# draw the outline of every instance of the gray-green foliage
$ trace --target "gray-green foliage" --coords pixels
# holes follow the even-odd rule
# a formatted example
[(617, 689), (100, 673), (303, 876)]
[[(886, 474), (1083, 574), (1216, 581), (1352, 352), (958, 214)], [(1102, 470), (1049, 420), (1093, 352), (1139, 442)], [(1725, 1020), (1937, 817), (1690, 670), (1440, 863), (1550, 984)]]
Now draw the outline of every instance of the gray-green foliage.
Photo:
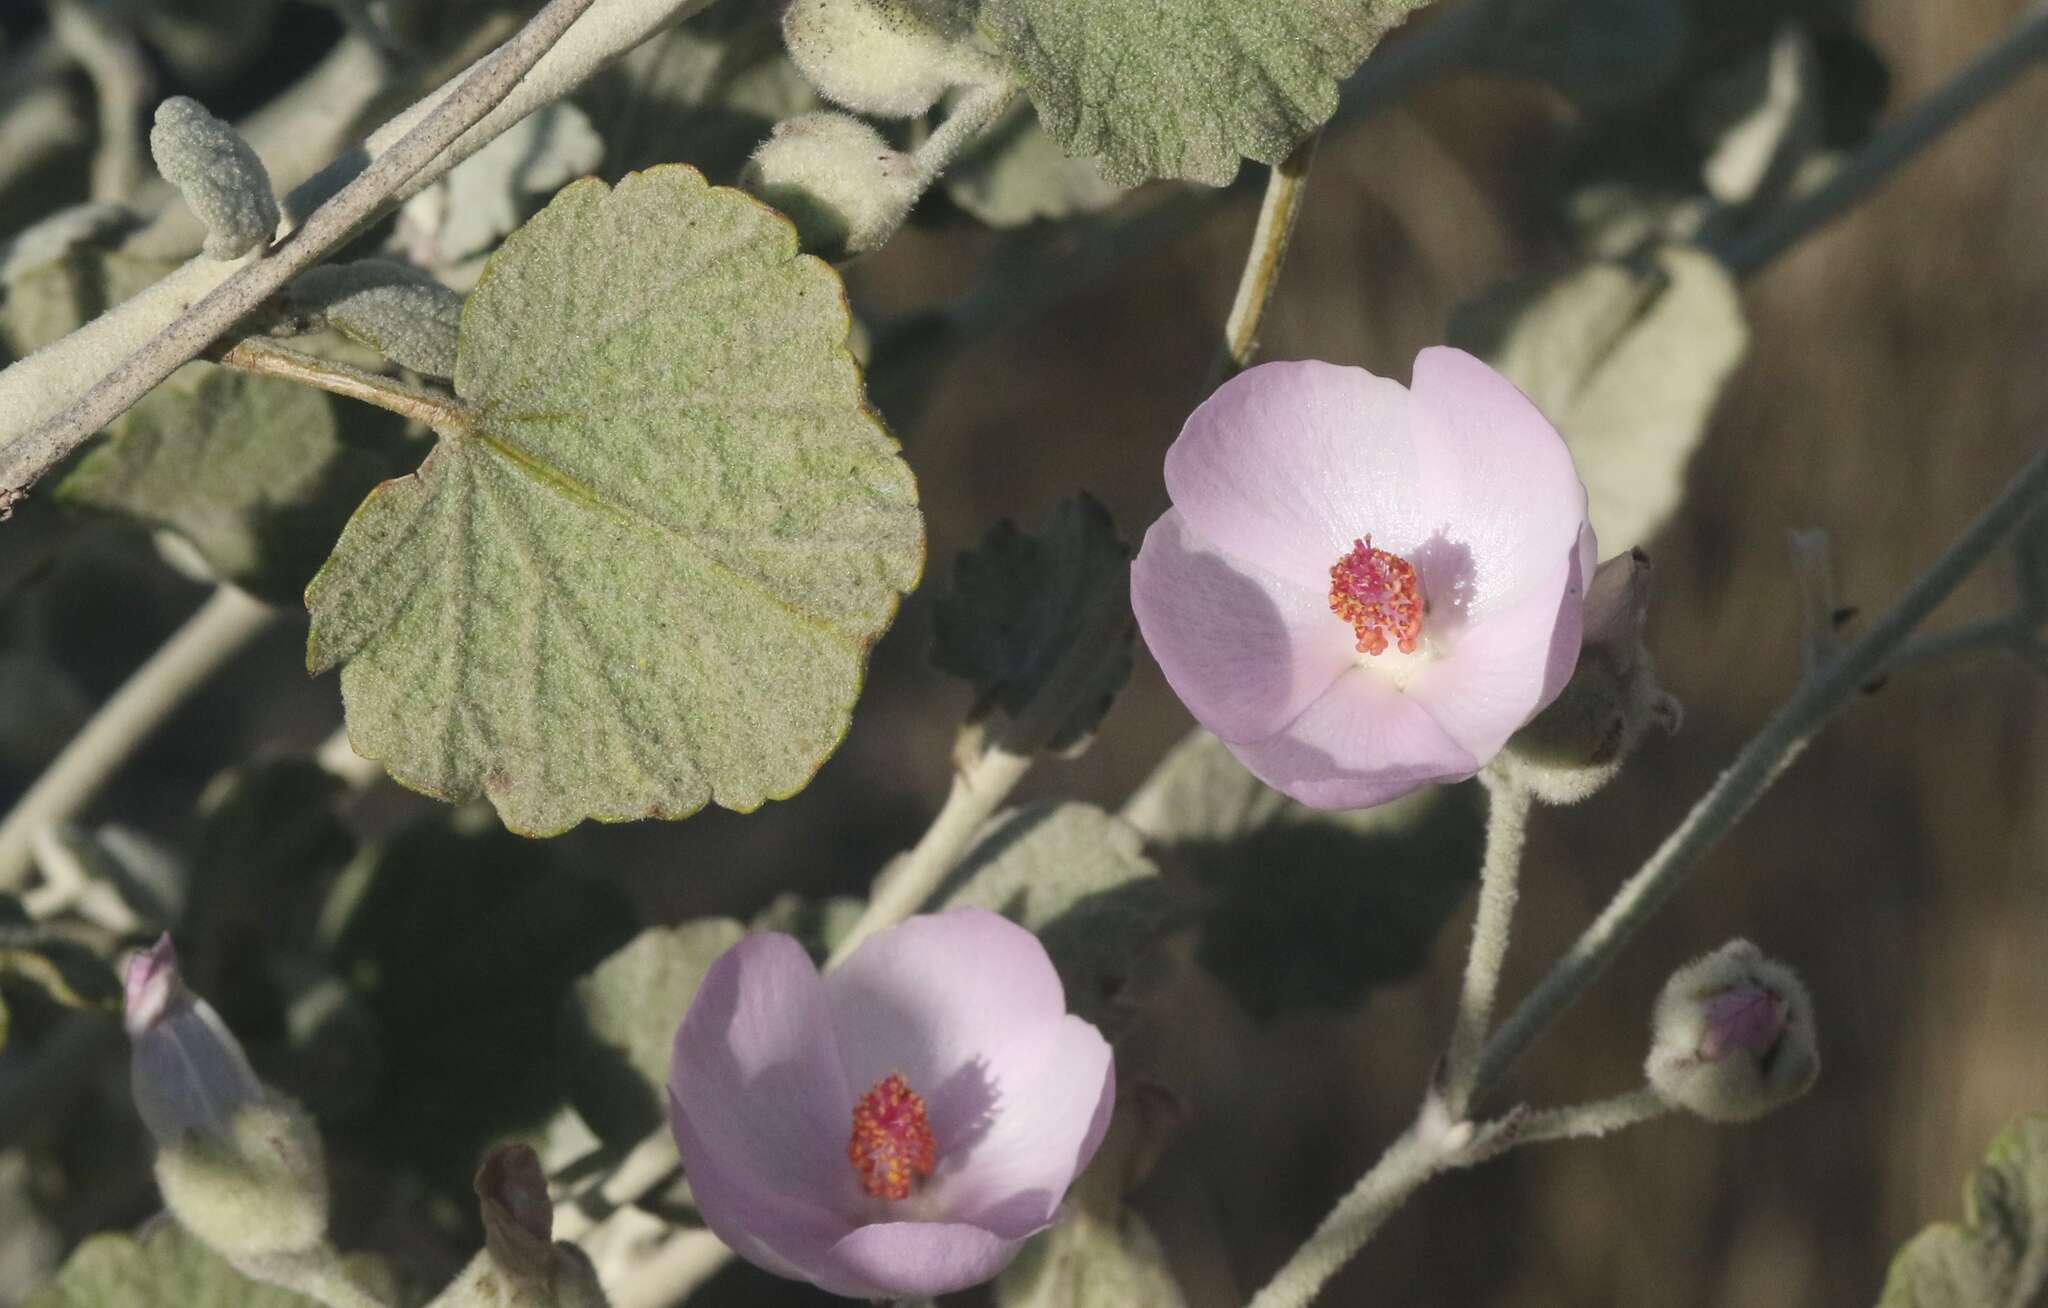
[(1222, 186), (1236, 174), (1241, 156), (1276, 164), (1335, 112), (1338, 82), (1352, 73), (1383, 36), (1424, 0), (980, 0), (979, 25), (1022, 80), (1047, 127), (1068, 152), (1095, 156), (1109, 181), (1129, 185), (1150, 177), (1182, 177)]
[(314, 268), (296, 278), (288, 290), (293, 307), (402, 366), (435, 377), (453, 376), (463, 297), (420, 269), (390, 260), (366, 259)]
[(1985, 1160), (1965, 1187), (1963, 1224), (1941, 1223), (1924, 1230), (1903, 1247), (1889, 1268), (1879, 1308), (2036, 1308), (2048, 1293), (2048, 1113), (2021, 1117), (1993, 1140)]
[(1348, 1009), (1374, 987), (1405, 979), (1426, 964), (1433, 939), (1477, 876), (1483, 820), (1476, 783), (1426, 788), (1393, 803), (1352, 813), (1310, 809), (1272, 791), (1243, 768), (1215, 737), (1199, 729), (1173, 750), (1124, 811), (1161, 862), (1193, 875), (1208, 890), (1197, 957), (1258, 1017), (1298, 1008)]
[(1055, 221), (1104, 209), (1125, 195), (1125, 189), (1107, 180), (1093, 160), (1068, 156), (1042, 127), (1030, 105), (1019, 104), (978, 142), (972, 153), (948, 170), (942, 183), (953, 202), (984, 223), (1002, 228), (1038, 221)]
[(1729, 378), (1745, 352), (1750, 338), (1738, 288), (1718, 261), (1691, 247), (1665, 246), (1638, 260), (1588, 262), (1558, 274), (1502, 284), (1457, 310), (1447, 332), (1450, 341), (1484, 358), (1525, 391), (1566, 438), (1589, 496), (1589, 513), (1604, 557), (1647, 542), (1676, 509), (1682, 497), (1686, 470)]
[(236, 259), (268, 242), (280, 221), (280, 210), (267, 172), (260, 158), (236, 130), (189, 97), (177, 96), (164, 100), (156, 110), (149, 143), (152, 156), (162, 175), (175, 186), (206, 229), (204, 252), (214, 259)]
[(1138, 1214), (1125, 1209), (1108, 1220), (1082, 1208), (1068, 1212), (1051, 1231), (1032, 1241), (993, 1285), (994, 1300), (998, 1308), (1183, 1308), (1185, 1301), (1155, 1237)]
[[(933, 664), (975, 684), (985, 710), (993, 707), (1015, 717), (1043, 693), (1062, 660), (1106, 614), (1127, 611), (1129, 552), (1102, 504), (1084, 492), (1060, 503), (1041, 528), (1028, 532), (1007, 519), (999, 521), (974, 548), (961, 553), (955, 564), (952, 591), (933, 608)], [(1080, 743), (1094, 731), (1130, 673), (1131, 634), (1126, 629), (1093, 685), (1074, 695), (1075, 712), (1053, 730), (1047, 745), (1059, 751)]]
[(649, 927), (575, 983), (563, 1005), (563, 1044), (571, 1100), (583, 1118), (605, 1142), (627, 1147), (660, 1124), (665, 1114), (667, 1077), (673, 1036), (712, 963), (746, 933), (745, 926), (731, 918), (704, 918), (671, 927)]
[[(89, 1236), (72, 1254), (56, 1278), (27, 1298), (25, 1308), (319, 1308), (315, 1300), (249, 1279), (174, 1223), (163, 1222), (139, 1238), (122, 1233)], [(360, 1256), (349, 1259), (351, 1275), (382, 1291), (385, 1302), (394, 1302), (390, 1272), (375, 1258)]]
[(345, 432), (334, 400), (297, 383), (196, 362), (182, 368), (121, 418), (58, 487), (59, 498), (73, 505), (113, 513), (151, 527), (171, 530), (193, 544), (213, 574), (278, 603), (295, 603), (362, 496), (381, 480), (402, 470), (404, 454), (390, 419), (355, 407)]
[(1169, 891), (1144, 851), (1142, 836), (1121, 819), (1080, 802), (1045, 802), (1002, 814), (991, 821), (940, 895), (944, 907), (975, 906), (1000, 912), (1039, 936), (1063, 981), (1070, 1009), (1115, 1037), (1121, 1025), (1117, 1000), (1139, 951), (1165, 927), (1171, 906)]
[(445, 437), (414, 478), (383, 485), (360, 508), (307, 596), (313, 619), (307, 662), (315, 673), (340, 665), (351, 741), (409, 786), (454, 800), (485, 792), (514, 831), (552, 835), (585, 818), (684, 817), (708, 801), (743, 811), (799, 791), (846, 731), (869, 649), (922, 569), (923, 537), (913, 478), (863, 398), (842, 287), (829, 267), (799, 254), (788, 222), (742, 193), (709, 187), (693, 169), (669, 166), (626, 177), (615, 190), (591, 180), (572, 185), (500, 248), (464, 309), (455, 387), (475, 417)]

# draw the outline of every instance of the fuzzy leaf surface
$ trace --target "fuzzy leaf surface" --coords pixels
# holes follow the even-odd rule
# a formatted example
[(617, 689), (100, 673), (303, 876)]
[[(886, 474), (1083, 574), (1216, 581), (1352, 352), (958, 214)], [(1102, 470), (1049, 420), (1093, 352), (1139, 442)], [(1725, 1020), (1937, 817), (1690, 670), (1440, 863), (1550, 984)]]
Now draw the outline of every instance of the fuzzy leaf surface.
[(769, 208), (678, 166), (627, 176), (615, 190), (591, 179), (573, 184), (500, 248), (464, 308), (454, 389), (476, 412), (468, 428), (446, 436), (414, 477), (384, 484), (363, 504), (306, 597), (313, 616), (307, 662), (315, 673), (341, 664), (352, 743), (407, 785), (451, 800), (486, 793), (511, 830), (554, 835), (584, 818), (685, 817), (709, 801), (743, 812), (800, 790), (845, 733), (871, 646), (922, 569), (922, 523), (913, 480), (889, 435), (864, 404), (842, 287), (828, 266), (798, 254), (793, 228)]
[(1019, 75), (1048, 130), (1069, 153), (1096, 156), (1108, 181), (1126, 186), (1153, 177), (1180, 177), (1222, 186), (1235, 177), (1241, 156), (1276, 164), (1335, 112), (1338, 84), (1423, 0), (982, 0), (979, 25)]
[[(110, 1233), (91, 1236), (78, 1246), (53, 1280), (28, 1297), (23, 1308), (197, 1308), (319, 1308), (315, 1300), (247, 1278), (173, 1222), (162, 1222), (142, 1238)], [(390, 1272), (372, 1256), (356, 1255), (347, 1260), (352, 1274), (390, 1299)]]
[(184, 366), (111, 426), (109, 433), (59, 485), (58, 497), (74, 505), (118, 515), (146, 526), (171, 530), (191, 542), (213, 573), (275, 603), (294, 603), (336, 539), (353, 509), (377, 482), (402, 470), (394, 425), (368, 413), (354, 431), (345, 433), (331, 398), (298, 383), (196, 362)]
[(1893, 1260), (1878, 1308), (2035, 1308), (2048, 1293), (2048, 1113), (2021, 1117), (1993, 1140), (1983, 1165), (1971, 1177), (1964, 1192), (1964, 1222), (1933, 1225), (1909, 1241)]

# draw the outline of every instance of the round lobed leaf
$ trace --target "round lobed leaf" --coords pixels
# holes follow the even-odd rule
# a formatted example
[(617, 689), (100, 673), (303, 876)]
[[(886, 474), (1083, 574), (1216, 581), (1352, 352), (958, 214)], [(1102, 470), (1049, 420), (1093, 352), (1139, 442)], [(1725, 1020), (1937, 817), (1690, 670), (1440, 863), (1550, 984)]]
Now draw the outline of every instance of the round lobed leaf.
[(341, 664), (351, 743), (407, 785), (451, 800), (486, 793), (509, 828), (530, 835), (556, 834), (582, 820), (688, 816), (708, 800), (743, 812), (801, 789), (845, 733), (871, 646), (922, 569), (923, 535), (914, 481), (886, 430), (864, 403), (858, 369), (845, 347), (850, 320), (841, 284), (826, 264), (798, 254), (794, 228), (766, 206), (677, 165), (628, 176), (614, 189), (591, 179), (573, 184), (500, 248), (464, 307), (454, 388), (475, 410), (473, 421), (447, 434), (415, 476), (384, 484), (360, 508), (306, 597), (313, 616), (307, 662), (315, 673)]

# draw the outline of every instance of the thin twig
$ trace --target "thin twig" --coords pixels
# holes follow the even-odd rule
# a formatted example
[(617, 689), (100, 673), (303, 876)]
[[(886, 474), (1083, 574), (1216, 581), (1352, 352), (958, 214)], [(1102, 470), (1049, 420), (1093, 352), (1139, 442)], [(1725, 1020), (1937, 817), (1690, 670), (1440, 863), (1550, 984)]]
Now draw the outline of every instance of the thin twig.
[(1250, 248), (1224, 332), (1224, 338), (1204, 388), (1207, 392), (1249, 366), (1257, 350), (1257, 337), (1284, 266), (1321, 133), (1320, 129), (1303, 140), (1280, 164), (1271, 170)]
[(344, 243), (392, 204), (409, 180), (498, 104), (594, 0), (554, 0), (498, 51), (479, 64), (444, 101), (308, 218), (305, 225), (266, 255), (242, 266), (67, 406), (0, 451), (0, 513), (4, 513), (48, 469), (262, 303), (296, 275)]
[(222, 585), (168, 642), (159, 648), (99, 710), (0, 823), (0, 888), (18, 888), (29, 870), (36, 833), (67, 818), (81, 808), (187, 696), (260, 634), (281, 613), (232, 587)]
[(1014, 81), (1006, 79), (975, 87), (960, 98), (937, 129), (915, 150), (914, 157), (922, 187), (930, 187), (962, 153), (1000, 118), (1016, 97), (1018, 87)]
[(279, 377), (373, 405), (427, 425), (442, 434), (458, 434), (469, 427), (475, 411), (455, 397), (419, 387), (348, 365), (298, 352), (261, 337), (245, 337), (216, 355), (220, 363), (243, 371)]
[(1641, 869), (1622, 886), (1604, 910), (1488, 1042), (1480, 1063), (1474, 1095), (1483, 1095), (1605, 967), (1634, 933), (1683, 883), (1684, 879), (1772, 784), (1831, 715), (1856, 697), (1921, 623), (2015, 527), (2035, 504), (2048, 498), (2048, 448), (2027, 463), (2004, 490), (1862, 636), (1847, 645), (1813, 677), (1805, 679), (1783, 707), (1748, 744)]
[(1529, 1144), (1571, 1139), (1597, 1138), (1668, 1114), (1674, 1108), (1653, 1087), (1643, 1087), (1606, 1099), (1519, 1115), (1503, 1126), (1503, 1144), (1510, 1148)]
[(2048, 5), (2036, 0), (2022, 19), (1987, 52), (1873, 136), (1817, 188), (1771, 212), (1746, 229), (1709, 244), (1709, 250), (1737, 277), (1754, 274), (1818, 229), (1846, 213), (1906, 164), (2048, 54)]
[(1249, 1308), (1303, 1308), (1423, 1183), (1450, 1167), (1455, 1153), (1438, 1133), (1426, 1131), (1419, 1126), (1412, 1126), (1385, 1150), (1377, 1162), (1336, 1205), (1314, 1232), (1250, 1302)]
[(1942, 631), (1918, 635), (1898, 648), (1885, 663), (1883, 673), (1888, 674), (1962, 654), (2002, 648), (2009, 652), (2025, 653), (2033, 638), (2027, 624), (2020, 614), (2009, 613), (1995, 617), (1981, 619)]
[(1481, 1049), (1490, 1031), (1499, 982), (1508, 947), (1532, 800), (1529, 790), (1515, 782), (1488, 772), (1483, 775), (1489, 798), (1487, 833), (1477, 910), (1457, 1015), (1444, 1067), (1444, 1096), (1449, 1113), (1461, 1119), (1468, 1105)]

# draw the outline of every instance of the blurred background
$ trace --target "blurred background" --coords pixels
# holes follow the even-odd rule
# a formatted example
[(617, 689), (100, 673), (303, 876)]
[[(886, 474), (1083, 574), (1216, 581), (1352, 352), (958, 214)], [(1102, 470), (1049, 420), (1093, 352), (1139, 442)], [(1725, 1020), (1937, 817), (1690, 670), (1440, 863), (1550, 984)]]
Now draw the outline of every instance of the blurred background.
[[(1600, 1142), (1542, 1146), (1431, 1184), (1329, 1289), (1326, 1303), (1750, 1308), (1874, 1303), (1892, 1251), (1928, 1222), (1959, 1215), (1961, 1182), (2006, 1121), (2048, 1104), (2048, 683), (2016, 659), (1986, 651), (1900, 673), (1843, 713), (1519, 1070), (1506, 1094), (1543, 1106), (1607, 1095), (1637, 1084), (1656, 987), (1683, 960), (1744, 935), (1803, 971), (1819, 1009), (1824, 1074), (1807, 1099), (1746, 1128), (1669, 1117)], [(1843, 603), (1879, 612), (2039, 447), (2048, 431), (2048, 73), (2038, 70), (1930, 148), (1866, 203), (1742, 282), (1752, 340), (1688, 469), (1683, 506), (1646, 544), (1657, 571), (1648, 645), (1687, 713), (1682, 735), (1651, 738), (1612, 786), (1581, 807), (1538, 813), (1505, 987), (1510, 1002), (1534, 982), (1796, 683), (1801, 618), (1786, 529), (1826, 528)], [(508, 879), (539, 858), (570, 878), (596, 941), (542, 960), (507, 946), (493, 964), (539, 975), (538, 1012), (637, 923), (758, 914), (779, 894), (855, 894), (936, 812), (969, 691), (927, 666), (931, 610), (956, 557), (1001, 516), (1035, 523), (1078, 487), (1098, 495), (1134, 544), (1160, 499), (1159, 459), (1202, 387), (1255, 216), (1264, 170), (1249, 166), (1236, 188), (1204, 196), (1156, 183), (1107, 212), (1152, 217), (1105, 256), (1093, 231), (992, 230), (938, 195), (888, 247), (845, 270), (877, 349), (871, 386), (922, 485), (930, 543), (926, 582), (881, 645), (851, 736), (805, 792), (753, 814), (578, 829), (537, 849), (507, 840), (482, 860)], [(1264, 358), (1321, 357), (1404, 379), (1417, 349), (1443, 339), (1453, 309), (1503, 279), (1559, 269), (1594, 239), (1566, 197), (1603, 178), (1645, 194), (1693, 187), (1706, 149), (1694, 127), (1699, 90), (1799, 24), (1833, 72), (1827, 130), (1847, 149), (1995, 42), (2023, 13), (2019, 0), (1697, 0), (1679, 53), (1653, 77), (1579, 96), (1513, 71), (1454, 71), (1340, 119), (1323, 140), (1294, 247), (1262, 334)], [(1123, 1066), (1172, 1085), (1194, 1115), (1137, 1198), (1196, 1308), (1242, 1303), (1406, 1122), (1450, 1025), (1470, 897), (1413, 976), (1329, 1003), (1259, 1013), (1200, 964), (1199, 925), (1162, 947)], [(146, 535), (37, 498), (0, 535), (0, 804), (24, 787), (67, 735), (206, 594), (161, 562)], [(126, 1108), (119, 1032), (20, 1004), (0, 1078), (0, 1302), (19, 1298), (69, 1243), (153, 1212), (146, 1147)], [(218, 772), (245, 759), (310, 752), (340, 723), (336, 682), (303, 674), (304, 617), (293, 614), (175, 716), (91, 810), (200, 858), (223, 836)], [(376, 1244), (425, 1281), (463, 1250), (463, 1162), (383, 1156), (463, 1118), (464, 1103), (405, 1097), (382, 1072), (344, 1065), (358, 1092), (328, 1104), (345, 1242)], [(306, 879), (251, 901), (191, 949), (195, 975), (251, 1043), (289, 1044), (289, 1009), (264, 937), (297, 929), (343, 861), (329, 845), (389, 835), (434, 806), (385, 784), (341, 808), (340, 830), (295, 828), (264, 847)], [(1192, 724), (1144, 654), (1088, 753), (1038, 768), (1023, 793), (1120, 805)], [(342, 37), (332, 10), (283, 3), (226, 65), (203, 73), (160, 54), (161, 95), (187, 89), (229, 117), (264, 102)], [(608, 146), (603, 174), (682, 153), (612, 82), (580, 98)], [(1051, 290), (933, 346), (918, 318), (1022, 267)], [(84, 192), (82, 143), (0, 189), (0, 234)], [(1936, 627), (1999, 612), (2013, 581), (2002, 554), (1941, 610)], [(824, 1302), (811, 1292), (735, 1267), (696, 1303)], [(541, 1039), (504, 1016), (428, 1015), (473, 1040)], [(0, 6), (13, 51), (40, 31), (35, 6)], [(1447, 18), (1431, 9), (1391, 40), (1382, 60)], [(446, 1238), (423, 1239), (410, 1213), (433, 1213)], [(438, 1029), (408, 1036), (453, 1061)], [(742, 151), (766, 120), (731, 129)]]

